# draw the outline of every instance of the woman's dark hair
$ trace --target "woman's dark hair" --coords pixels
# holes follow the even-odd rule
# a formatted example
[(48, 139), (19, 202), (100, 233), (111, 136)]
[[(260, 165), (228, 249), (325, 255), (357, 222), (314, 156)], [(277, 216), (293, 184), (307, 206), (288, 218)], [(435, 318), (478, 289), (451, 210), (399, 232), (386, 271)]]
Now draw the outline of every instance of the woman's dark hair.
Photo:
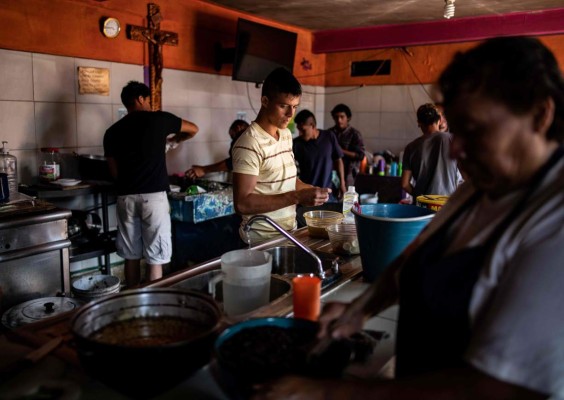
[(504, 104), (515, 114), (520, 115), (530, 111), (538, 104), (548, 98), (552, 98), (555, 104), (554, 120), (547, 133), (547, 138), (560, 142), (564, 141), (564, 80), (554, 55), (538, 39), (525, 37), (501, 37), (488, 40), (464, 53), (458, 53), (441, 75), (438, 82), (447, 116), (456, 99), (463, 94), (478, 93), (486, 97)]
[(263, 84), (261, 95), (272, 99), (277, 95), (281, 93), (296, 96), (301, 96), (302, 92), (301, 84), (299, 82), (294, 76), (293, 74), (283, 67), (279, 67), (272, 71), (266, 78)]
[(347, 105), (343, 104), (338, 104), (332, 109), (331, 114), (333, 116), (338, 113), (345, 113), (345, 114), (349, 120), (352, 116), (352, 114), (350, 109)]
[(135, 81), (129, 81), (127, 85), (122, 89), (121, 96), (121, 100), (126, 108), (131, 108), (134, 104), (136, 99), (140, 96), (144, 98), (152, 95), (148, 86), (142, 83)]

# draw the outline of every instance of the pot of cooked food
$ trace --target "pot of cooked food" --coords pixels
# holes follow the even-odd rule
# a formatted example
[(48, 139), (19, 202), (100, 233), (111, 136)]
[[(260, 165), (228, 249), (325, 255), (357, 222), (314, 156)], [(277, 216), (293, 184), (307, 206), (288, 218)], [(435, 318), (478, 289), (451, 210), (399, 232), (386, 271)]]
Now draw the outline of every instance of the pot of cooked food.
[(87, 304), (76, 313), (70, 323), (80, 361), (84, 369), (95, 378), (128, 396), (138, 398), (148, 398), (153, 397), (175, 386), (190, 376), (210, 360), (214, 341), (221, 328), (221, 312), (214, 300), (208, 295), (193, 291), (165, 288), (145, 288), (125, 291), (105, 297)]

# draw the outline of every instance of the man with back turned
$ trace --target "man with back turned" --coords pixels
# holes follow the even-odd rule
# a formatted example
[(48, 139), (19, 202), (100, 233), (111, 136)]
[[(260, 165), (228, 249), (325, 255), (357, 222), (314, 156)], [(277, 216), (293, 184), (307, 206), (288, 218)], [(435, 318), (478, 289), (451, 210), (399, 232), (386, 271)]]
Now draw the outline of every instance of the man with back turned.
[(117, 254), (125, 260), (125, 280), (128, 287), (140, 284), (140, 261), (143, 257), (147, 263), (146, 278), (151, 281), (162, 277), (162, 265), (170, 261), (172, 251), (171, 234), (171, 226), (167, 193), (169, 186), (165, 155), (167, 141), (178, 143), (194, 136), (199, 131), (197, 126), (170, 113), (161, 111), (151, 111), (150, 94), (149, 88), (141, 82), (130, 81), (122, 90), (121, 99), (129, 113), (109, 128), (104, 135), (104, 150), (112, 175), (116, 181), (118, 195), (116, 208), (118, 228), (116, 243)]

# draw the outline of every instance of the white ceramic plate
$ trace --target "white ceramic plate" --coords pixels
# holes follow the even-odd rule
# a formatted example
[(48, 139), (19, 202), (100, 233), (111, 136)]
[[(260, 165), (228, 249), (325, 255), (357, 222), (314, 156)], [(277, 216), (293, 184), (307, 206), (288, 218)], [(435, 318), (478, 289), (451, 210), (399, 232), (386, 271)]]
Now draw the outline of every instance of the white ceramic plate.
[(53, 183), (62, 186), (72, 186), (76, 185), (81, 182), (81, 180), (73, 179), (59, 179)]

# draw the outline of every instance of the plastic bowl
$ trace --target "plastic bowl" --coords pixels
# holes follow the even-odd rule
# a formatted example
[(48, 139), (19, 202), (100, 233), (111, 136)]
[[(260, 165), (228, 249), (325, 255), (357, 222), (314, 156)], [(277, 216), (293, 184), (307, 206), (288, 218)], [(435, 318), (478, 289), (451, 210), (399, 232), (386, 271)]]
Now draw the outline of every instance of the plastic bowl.
[(339, 224), (344, 220), (344, 215), (341, 213), (333, 211), (321, 210), (317, 210), (313, 211), (309, 211), (303, 214), (306, 221), (308, 228), (309, 236), (316, 237), (329, 238), (326, 228), (331, 225)]
[(247, 320), (233, 325), (222, 332), (215, 342), (214, 351), (219, 368), (217, 376), (221, 386), (232, 399), (248, 399), (252, 393), (252, 387), (288, 374), (325, 378), (335, 378), (341, 376), (351, 357), (351, 343), (345, 340), (334, 341), (319, 359), (307, 359), (307, 352), (316, 342), (316, 335), (319, 327), (317, 322), (302, 319), (275, 317), (267, 317)]
[(352, 255), (361, 253), (357, 236), (356, 225), (350, 224), (334, 224), (336, 225), (331, 225), (326, 228), (332, 247), (334, 253), (345, 255)]

